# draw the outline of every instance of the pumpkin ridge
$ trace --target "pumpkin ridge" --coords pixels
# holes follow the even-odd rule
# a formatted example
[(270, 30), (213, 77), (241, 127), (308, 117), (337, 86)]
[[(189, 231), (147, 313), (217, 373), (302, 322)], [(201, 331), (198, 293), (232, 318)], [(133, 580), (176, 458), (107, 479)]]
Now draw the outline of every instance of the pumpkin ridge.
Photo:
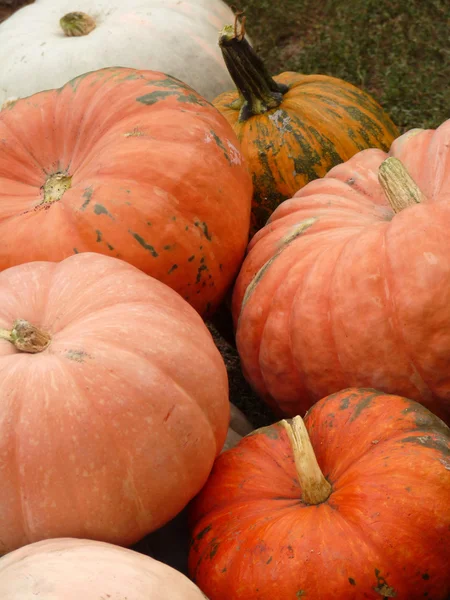
[[(305, 104), (300, 105), (303, 111), (302, 118), (294, 112), (300, 110), (294, 105), (301, 103), (296, 103), (291, 107), (286, 107), (285, 111), (290, 117), (292, 124), (289, 131), (296, 143), (301, 149), (301, 156), (297, 156), (295, 150), (292, 158), (293, 168), (296, 175), (300, 174), (304, 174), (307, 182), (320, 178), (320, 167), (327, 162), (330, 166), (343, 161), (339, 154), (334, 148), (335, 144), (327, 137), (327, 132), (317, 135), (317, 130), (314, 126), (314, 122), (305, 109)], [(287, 194), (283, 194), (284, 200)], [(315, 169), (319, 168), (319, 173)]]
[[(15, 411), (16, 417), (13, 431), (17, 432), (14, 447), (12, 459), (16, 466), (15, 473), (18, 484), (16, 488), (18, 500), (17, 504), (20, 508), (20, 514), (22, 518), (23, 528), (23, 534), (25, 538), (25, 545), (33, 541), (32, 527), (30, 523), (30, 515), (26, 508), (27, 489), (25, 484), (27, 479), (25, 470), (21, 468), (21, 460), (18, 459), (21, 455), (21, 443), (22, 437), (20, 434), (22, 420), (22, 416), (24, 412), (26, 402), (20, 402), (18, 409)], [(0, 555), (4, 554), (3, 542), (0, 540)], [(4, 380), (2, 376), (2, 385), (4, 385)]]
[[(394, 449), (400, 442), (413, 441), (415, 437), (414, 435), (412, 439), (404, 438), (409, 434), (407, 433), (416, 431), (413, 424), (411, 424), (411, 428), (405, 429), (397, 433), (388, 432), (389, 437), (377, 440), (377, 444), (366, 447), (368, 448), (362, 454), (354, 459), (351, 464), (334, 479), (336, 485), (348, 470), (357, 468), (358, 463), (362, 460), (367, 460), (367, 456), (372, 451), (379, 451), (380, 447), (385, 443), (390, 443)], [(340, 514), (338, 505), (336, 512), (349, 524), (353, 526), (357, 530), (363, 533), (365, 541), (376, 551), (380, 559), (388, 560), (390, 565), (394, 563), (397, 568), (392, 569), (395, 572), (400, 573), (402, 564), (396, 564), (395, 558), (396, 556), (395, 552), (392, 552), (387, 555), (383, 546), (373, 540), (373, 536), (371, 535), (371, 529), (366, 525), (370, 525), (363, 520), (358, 518), (358, 521), (353, 521)], [(377, 397), (381, 397), (385, 399), (388, 394), (367, 388), (365, 391), (369, 392), (372, 391), (376, 392), (369, 398)], [(428, 409), (422, 405), (418, 405), (420, 414), (424, 411), (428, 413)], [(345, 485), (336, 489), (336, 495), (340, 494), (347, 486)], [(352, 405), (350, 419), (359, 406)], [(446, 445), (443, 437), (442, 441), (446, 451), (449, 452), (448, 443)], [(443, 427), (448, 436), (448, 427), (443, 423)], [(335, 396), (339, 396), (342, 392), (338, 392)], [(396, 413), (400, 414), (400, 410), (396, 409)], [(345, 430), (345, 425), (343, 422), (342, 426)], [(405, 399), (410, 403), (410, 399)], [(347, 485), (352, 486), (351, 482)], [(413, 468), (411, 467), (412, 472), (414, 472)], [(423, 442), (420, 447), (423, 447)], [(438, 448), (434, 448), (433, 449), (438, 450)]]
[(337, 306), (333, 302), (335, 295), (333, 292), (334, 282), (336, 279), (336, 273), (339, 263), (339, 261), (342, 257), (344, 252), (351, 243), (356, 243), (358, 238), (366, 234), (366, 227), (354, 235), (345, 240), (336, 259), (329, 278), (329, 286), (327, 295), (327, 302), (328, 312), (330, 316), (330, 328), (329, 326), (330, 335), (334, 350), (333, 354), (335, 357), (339, 366), (340, 372), (337, 378), (340, 380), (345, 380), (347, 375), (346, 371), (343, 367), (339, 354), (339, 350), (337, 340), (335, 321), (336, 317), (333, 310), (333, 306)]
[[(175, 387), (176, 389), (180, 391), (181, 395), (186, 397), (192, 408), (198, 412), (200, 418), (208, 425), (208, 420), (206, 411), (204, 406), (199, 403), (195, 403), (185, 388), (175, 379), (173, 375), (169, 375), (167, 371), (163, 367), (163, 366), (157, 363), (152, 363), (159, 372), (164, 374), (171, 382)], [(210, 425), (209, 429), (211, 432), (211, 436), (210, 436), (215, 447), (215, 456), (217, 457), (222, 449), (222, 446), (219, 447), (216, 434), (218, 430), (213, 429)], [(226, 436), (222, 436), (224, 441)]]
[[(324, 80), (320, 82), (306, 82), (297, 84), (294, 88), (298, 92), (290, 98), (288, 93), (283, 103), (298, 105), (303, 108), (308, 103), (314, 111), (318, 111), (318, 105), (323, 103), (329, 107), (333, 106), (334, 110), (344, 122), (342, 124), (348, 128), (348, 116), (357, 124), (361, 126), (361, 115), (367, 122), (368, 128), (364, 125), (361, 132), (366, 134), (369, 129), (375, 128), (375, 132), (369, 136), (375, 140), (384, 139), (386, 133), (393, 135), (397, 133), (388, 122), (390, 130), (386, 132), (385, 121), (387, 122), (387, 115), (383, 108), (370, 97), (366, 97), (364, 93), (349, 84), (336, 86), (339, 80), (331, 81)], [(387, 151), (390, 145), (383, 144), (381, 149)], [(305, 86), (305, 92), (301, 94), (299, 88)], [(364, 149), (371, 147), (366, 141)], [(352, 115), (353, 108), (358, 112)], [(308, 85), (313, 89), (306, 89)]]
[[(94, 310), (96, 315), (101, 315), (107, 312), (114, 312), (118, 309), (120, 311), (126, 307), (144, 306), (146, 303), (145, 299), (136, 298), (135, 300), (125, 300), (102, 306), (89, 306), (84, 314), (82, 313), (77, 315), (72, 319), (69, 320), (64, 323), (64, 329), (69, 331), (73, 328), (76, 329), (85, 324), (89, 320), (90, 314)], [(163, 303), (159, 304), (154, 300), (153, 305), (155, 308), (164, 308), (168, 311), (167, 307)], [(109, 278), (103, 278), (99, 287), (103, 287)], [(124, 345), (118, 345), (117, 349), (124, 349)], [(82, 301), (82, 294), (80, 294), (80, 301)], [(110, 279), (114, 280), (113, 275)], [(114, 345), (112, 341), (110, 345)], [(59, 332), (54, 331), (54, 334)], [(144, 353), (142, 356), (146, 356)]]
[(314, 216), (301, 222), (296, 226), (292, 227), (293, 231), (282, 239), (277, 251), (270, 259), (263, 264), (248, 285), (241, 304), (241, 314), (243, 309), (251, 296), (255, 288), (266, 272), (278, 256), (310, 227), (318, 220)]
[[(346, 521), (353, 524), (356, 530), (358, 530), (362, 533), (367, 544), (376, 551), (380, 560), (378, 562), (383, 562), (390, 567), (390, 572), (395, 572), (403, 587), (406, 580), (401, 576), (403, 564), (395, 551), (389, 551), (390, 547), (385, 544), (383, 540), (378, 541), (374, 540), (371, 527), (372, 522), (368, 522), (360, 518), (356, 521), (352, 521), (343, 517)], [(396, 597), (396, 590), (391, 588), (391, 595), (383, 594), (381, 589), (378, 591), (374, 586), (372, 589), (385, 599), (389, 597)], [(398, 434), (391, 439), (395, 443), (396, 440), (401, 441), (401, 436)], [(378, 580), (379, 569), (373, 565), (375, 575)], [(339, 492), (347, 486), (343, 486), (337, 491)], [(392, 441), (388, 438), (387, 442)], [(351, 468), (355, 466), (353, 464)], [(339, 509), (336, 511), (339, 513)]]
[[(119, 457), (121, 454), (121, 462), (127, 474), (127, 487), (130, 483), (130, 477), (135, 494), (131, 494), (122, 487), (121, 493), (122, 497), (133, 498), (134, 506), (136, 510), (133, 516), (136, 531), (142, 531), (146, 520), (145, 515), (149, 512), (145, 507), (142, 500), (142, 495), (137, 493), (136, 478), (133, 474), (133, 469), (129, 467), (132, 465), (133, 458), (132, 454), (126, 452), (127, 448), (123, 446), (123, 442), (120, 438), (120, 431), (113, 431), (108, 426), (107, 415), (101, 413), (97, 408), (97, 403), (94, 401), (89, 403), (89, 409), (98, 415), (100, 419), (105, 425), (102, 432), (102, 436), (107, 436), (111, 441), (111, 447), (117, 449), (123, 449), (123, 452), (118, 452)], [(72, 380), (81, 397), (81, 388), (76, 380), (72, 375)], [(132, 536), (130, 545), (138, 540), (140, 536), (136, 533)], [(74, 493), (71, 497), (78, 497)], [(128, 529), (128, 536), (132, 532)], [(128, 351), (129, 355), (132, 352)]]
[[(40, 163), (37, 158), (22, 138), (18, 134), (17, 128), (12, 128), (8, 123), (6, 119), (0, 119), (0, 128), (5, 127), (8, 136), (14, 140), (14, 144), (19, 145), (24, 152), (33, 160), (33, 166), (36, 171), (34, 174), (36, 178), (35, 182), (31, 183), (27, 182), (30, 187), (39, 187), (39, 183), (42, 179), (42, 171), (46, 173), (45, 169)], [(19, 163), (22, 159), (19, 157), (13, 157)], [(12, 181), (20, 182), (22, 180), (18, 177)], [(26, 102), (26, 99), (22, 100)]]
[[(64, 378), (72, 382), (71, 391), (76, 393), (77, 402), (88, 407), (89, 411), (97, 415), (102, 426), (101, 434), (106, 446), (111, 445), (110, 447), (116, 450), (115, 461), (118, 455), (121, 460), (122, 465), (124, 461), (123, 452), (120, 451), (123, 447), (122, 440), (117, 438), (112, 429), (108, 427), (108, 417), (98, 410), (96, 401), (85, 401), (81, 381), (80, 384), (74, 374), (74, 365), (70, 364), (73, 361), (67, 361), (68, 364), (63, 364)], [(75, 485), (71, 485), (71, 504), (78, 517), (82, 512), (80, 504), (83, 501), (77, 489), (76, 482), (72, 481)], [(84, 522), (78, 536), (72, 537), (82, 537), (89, 538)], [(47, 420), (51, 420), (54, 415), (47, 411), (46, 414)], [(76, 452), (77, 444), (74, 439), (71, 444)], [(77, 518), (78, 524), (82, 523), (82, 518)], [(64, 485), (68, 486), (67, 481)]]
[(420, 392), (423, 397), (429, 398), (433, 396), (433, 392), (424, 378), (423, 374), (413, 360), (401, 328), (397, 305), (394, 299), (394, 295), (392, 292), (392, 266), (389, 258), (390, 254), (388, 250), (389, 245), (388, 238), (390, 232), (390, 228), (386, 227), (383, 233), (384, 263), (385, 302), (391, 307), (391, 320), (392, 324), (391, 329), (395, 336), (399, 345), (403, 350), (404, 354), (413, 370), (413, 374), (417, 375), (424, 387), (418, 388), (416, 383), (411, 381), (411, 374), (408, 378), (408, 383), (413, 385), (416, 390)]
[[(308, 381), (310, 377), (309, 372), (308, 365), (301, 361), (295, 360), (294, 344), (296, 343), (292, 335), (289, 339), (289, 360), (293, 368), (297, 373), (298, 378), (302, 381), (303, 386), (302, 395), (303, 398), (308, 397), (312, 401), (312, 397), (308, 389)], [(312, 272), (317, 262), (323, 259), (327, 260), (329, 256), (326, 247), (319, 251), (306, 269), (302, 268), (302, 280), (309, 281)], [(291, 300), (287, 309), (289, 313), (289, 320), (292, 324), (296, 322), (295, 314), (298, 303), (302, 301), (299, 285)], [(287, 274), (286, 278), (288, 278), (292, 272), (301, 261), (293, 265)], [(329, 231), (324, 231), (317, 234), (318, 236), (322, 234), (328, 237)], [(342, 246), (342, 250), (348, 240), (348, 238), (340, 242)], [(331, 339), (325, 342), (335, 344), (333, 336)], [(304, 257), (308, 259), (309, 253), (305, 253)], [(331, 276), (328, 280), (328, 284), (331, 285)], [(282, 412), (288, 412), (285, 406)], [(308, 423), (307, 419), (305, 422)]]
[[(303, 112), (302, 121), (296, 119), (297, 127), (301, 122), (304, 127), (314, 128), (317, 132), (317, 112), (328, 111), (331, 102), (334, 106), (333, 113), (340, 119), (327, 123), (321, 123), (320, 133), (322, 138), (331, 135), (333, 139), (329, 141), (329, 169), (341, 163), (351, 156), (354, 152), (348, 150), (348, 141), (344, 142), (342, 135), (342, 130), (349, 132), (350, 128), (354, 133), (350, 136), (356, 151), (360, 151), (370, 146), (372, 137), (377, 140), (379, 136), (367, 137), (366, 128), (360, 129), (361, 124), (354, 116), (348, 112), (349, 107), (345, 105), (346, 97), (342, 96), (343, 107), (339, 104), (340, 96), (340, 90), (335, 91), (328, 96), (320, 90), (316, 94), (306, 93), (302, 96), (296, 96), (288, 101), (290, 111)], [(316, 174), (316, 178), (320, 178), (321, 174)], [(361, 145), (361, 137), (365, 142)], [(324, 157), (319, 152), (320, 159)], [(381, 127), (378, 133), (382, 133)], [(327, 150), (325, 144), (323, 150)]]

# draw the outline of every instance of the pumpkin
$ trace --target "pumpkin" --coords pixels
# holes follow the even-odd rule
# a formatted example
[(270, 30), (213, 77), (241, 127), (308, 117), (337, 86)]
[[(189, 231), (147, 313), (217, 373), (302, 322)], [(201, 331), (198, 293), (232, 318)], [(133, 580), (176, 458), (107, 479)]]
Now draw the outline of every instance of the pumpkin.
[(231, 127), (220, 113), (184, 83), (161, 73), (121, 68), (112, 68), (84, 74), (58, 90), (51, 90), (17, 102), (7, 110), (0, 112), (0, 138), (3, 142), (0, 163), (0, 270), (29, 261), (58, 261), (80, 252), (96, 252), (125, 260), (175, 289), (202, 314), (213, 312), (237, 274), (247, 244), (251, 205), (252, 183)]
[(129, 598), (129, 600), (202, 600), (206, 597), (188, 578), (170, 567), (160, 562), (131, 550), (100, 542), (83, 539), (66, 539), (62, 538), (38, 542), (19, 549), (0, 559), (0, 595), (3, 600), (33, 600), (37, 597), (48, 600), (116, 600)]
[[(150, 534), (133, 546), (133, 549), (148, 555), (176, 569), (188, 576), (188, 552), (190, 540), (188, 521), (188, 507), (186, 507), (173, 519), (162, 527)], [(230, 423), (226, 439), (221, 453), (235, 446), (243, 436), (251, 432), (254, 428), (244, 415), (234, 404), (230, 402)]]
[(58, 263), (36, 262), (15, 266), (0, 273), (0, 464), (3, 488), (0, 497), (0, 553), (49, 537), (85, 537), (129, 546), (174, 517), (202, 487), (226, 439), (230, 413), (227, 374), (223, 360), (199, 314), (172, 289), (122, 261), (93, 253), (83, 253)]
[(324, 178), (310, 183), (277, 209), (266, 226), (253, 238), (234, 290), (233, 309), (238, 347), (246, 377), (261, 396), (274, 408), (287, 415), (303, 414), (317, 399), (345, 387), (374, 387), (386, 392), (401, 394), (421, 402), (450, 424), (450, 381), (448, 367), (450, 363), (450, 187), (450, 119), (435, 130), (412, 130), (395, 140), (388, 154), (376, 149), (363, 151), (330, 171)]
[(190, 513), (193, 536), (189, 559), (191, 577), (211, 600), (260, 600), (312, 598), (316, 600), (333, 600), (395, 598), (402, 600), (445, 600), (450, 592), (450, 576), (448, 547), (450, 480), (450, 429), (422, 405), (408, 399), (367, 389), (347, 389), (319, 401), (302, 421), (300, 416), (257, 430), (218, 458), (206, 485), (192, 503)]
[(306, 75), (294, 72), (285, 72), (272, 78), (259, 57), (246, 40), (244, 30), (237, 31), (237, 26), (225, 26), (220, 35), (219, 42), (226, 64), (238, 90), (223, 93), (212, 102), (225, 116), (236, 132), (253, 177), (254, 190), (251, 234), (262, 227), (276, 207), (310, 181), (323, 176), (332, 167), (346, 160), (359, 151), (372, 147), (387, 150), (399, 131), (386, 113), (370, 95), (354, 86), (337, 78), (323, 75)]
[(125, 3), (120, 0), (35, 0), (34, 4), (23, 8), (0, 25), (0, 105), (10, 97), (25, 97), (44, 90), (60, 87), (70, 80), (86, 72), (116, 66), (162, 71), (183, 80), (209, 100), (228, 89), (232, 83), (217, 46), (217, 31), (233, 16), (231, 10), (220, 0), (129, 0)]

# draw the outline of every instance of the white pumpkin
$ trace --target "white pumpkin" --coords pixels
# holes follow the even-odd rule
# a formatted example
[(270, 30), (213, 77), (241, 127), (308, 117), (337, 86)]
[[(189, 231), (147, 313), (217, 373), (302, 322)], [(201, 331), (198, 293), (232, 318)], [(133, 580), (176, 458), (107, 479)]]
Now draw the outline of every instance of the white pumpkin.
[(166, 565), (142, 554), (106, 543), (79, 539), (62, 538), (43, 541), (25, 546), (8, 554), (0, 559), (0, 600), (126, 600), (204, 600), (206, 597), (187, 577)]
[[(0, 25), (0, 106), (11, 97), (25, 97), (46, 89), (57, 88), (78, 75), (105, 67), (119, 66), (162, 71), (180, 79), (195, 89), (208, 100), (213, 100), (220, 93), (234, 87), (218, 47), (219, 30), (226, 24), (234, 22), (233, 12), (220, 0), (36, 0), (34, 4), (23, 7)], [(65, 36), (60, 19), (73, 12), (80, 12), (92, 18), (76, 26), (67, 19), (65, 28), (70, 34)], [(87, 34), (80, 35), (83, 29)]]

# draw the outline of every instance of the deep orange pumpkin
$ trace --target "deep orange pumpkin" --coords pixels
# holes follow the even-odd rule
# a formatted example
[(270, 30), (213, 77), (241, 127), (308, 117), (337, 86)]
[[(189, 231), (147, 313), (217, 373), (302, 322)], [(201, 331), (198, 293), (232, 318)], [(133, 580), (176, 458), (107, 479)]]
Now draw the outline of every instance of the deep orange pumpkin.
[(261, 60), (246, 40), (243, 32), (237, 32), (235, 27), (227, 26), (221, 32), (219, 42), (226, 64), (238, 90), (221, 94), (213, 102), (229, 121), (237, 135), (253, 176), (254, 190), (251, 230), (252, 234), (262, 227), (278, 205), (310, 181), (323, 176), (332, 167), (348, 159), (360, 150), (373, 147), (388, 150), (391, 143), (399, 134), (397, 128), (383, 109), (369, 94), (342, 80), (324, 75), (305, 75), (293, 72), (284, 72), (272, 79)]
[(83, 253), (58, 263), (36, 262), (15, 266), (0, 273), (0, 464), (1, 482), (0, 505), (0, 554), (31, 542), (52, 537), (86, 537), (128, 546), (174, 517), (205, 483), (215, 458), (224, 445), (229, 419), (228, 385), (226, 367), (200, 315), (172, 289), (122, 261), (92, 253)]
[(306, 430), (299, 417), (255, 431), (217, 459), (208, 482), (191, 505), (192, 541), (189, 560), (191, 576), (211, 600), (291, 600), (311, 598), (315, 600), (376, 600), (391, 598), (399, 600), (445, 600), (450, 592), (450, 569), (448, 548), (450, 481), (450, 429), (420, 404), (402, 397), (385, 395), (373, 390), (348, 389), (317, 402), (305, 418)]
[[(234, 290), (233, 311), (237, 332), (237, 345), (247, 378), (268, 403), (289, 415), (302, 414), (319, 398), (349, 386), (372, 387), (390, 393), (398, 393), (421, 402), (450, 424), (450, 194), (450, 119), (436, 130), (412, 130), (393, 142), (389, 155), (375, 149), (364, 151), (330, 171), (323, 179), (310, 183), (278, 208), (267, 225), (252, 240)], [(399, 160), (410, 174), (398, 172), (394, 158)], [(378, 181), (380, 170), (384, 181)]]
[(38, 260), (58, 261), (76, 253), (92, 251), (123, 259), (175, 289), (202, 314), (211, 313), (221, 300), (236, 274), (242, 260), (248, 238), (252, 188), (250, 177), (243, 162), (235, 134), (222, 115), (193, 90), (178, 80), (158, 72), (119, 68), (108, 68), (80, 76), (58, 90), (50, 90), (19, 101), (0, 113), (0, 270), (21, 263)]

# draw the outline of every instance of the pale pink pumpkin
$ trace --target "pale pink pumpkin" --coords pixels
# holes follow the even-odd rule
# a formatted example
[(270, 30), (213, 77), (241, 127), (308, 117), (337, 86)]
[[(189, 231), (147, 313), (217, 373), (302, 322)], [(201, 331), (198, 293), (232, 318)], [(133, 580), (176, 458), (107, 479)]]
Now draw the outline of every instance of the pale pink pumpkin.
[[(121, 260), (85, 252), (58, 263), (36, 262), (15, 266), (0, 273), (0, 444), (0, 554), (28, 543), (50, 537), (87, 537), (128, 546), (174, 517), (202, 487), (225, 440), (229, 419), (228, 385), (225, 365), (200, 315), (172, 289)], [(18, 349), (12, 324), (20, 318), (38, 328), (42, 335), (24, 341), (23, 352)]]
[(26, 546), (15, 551), (0, 559), (0, 597), (4, 600), (179, 600), (202, 600), (206, 597), (187, 577), (168, 566), (151, 558), (127, 549), (96, 541), (73, 539), (51, 539)]

